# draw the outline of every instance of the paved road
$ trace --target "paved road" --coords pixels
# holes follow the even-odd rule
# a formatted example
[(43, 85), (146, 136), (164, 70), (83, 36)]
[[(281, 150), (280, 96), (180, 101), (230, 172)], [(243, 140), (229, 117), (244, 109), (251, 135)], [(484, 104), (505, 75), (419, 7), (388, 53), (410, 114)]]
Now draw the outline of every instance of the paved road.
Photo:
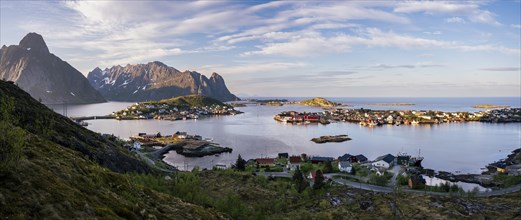
[(146, 162), (149, 166), (154, 167), (154, 168), (164, 172), (169, 173), (175, 172), (175, 171), (162, 168), (158, 167), (154, 161), (147, 156), (142, 152), (138, 151), (136, 151), (137, 155)]
[[(378, 192), (389, 193), (393, 192), (393, 187), (380, 186), (359, 182), (355, 182), (340, 178), (333, 178), (333, 176), (344, 176), (358, 179), (362, 179), (362, 177), (351, 175), (339, 173), (330, 173), (323, 175), (337, 183), (355, 188), (372, 191)], [(479, 192), (475, 195), (478, 197), (483, 197), (496, 196), (514, 192), (521, 191), (521, 184), (508, 188), (499, 190)], [(442, 196), (450, 196), (450, 193), (436, 192), (416, 190), (412, 190), (405, 187), (401, 187), (402, 192), (433, 195)], [(255, 174), (260, 175), (276, 177), (283, 177), (292, 178), (292, 174), (285, 171), (283, 172), (258, 172)]]

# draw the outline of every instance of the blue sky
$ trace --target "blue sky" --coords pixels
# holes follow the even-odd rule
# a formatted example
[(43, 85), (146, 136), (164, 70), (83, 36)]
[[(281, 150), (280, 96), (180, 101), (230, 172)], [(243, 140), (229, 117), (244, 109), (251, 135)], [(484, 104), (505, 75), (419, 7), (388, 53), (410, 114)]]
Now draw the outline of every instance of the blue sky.
[(521, 96), (521, 1), (276, 1), (213, 1), (49, 1), (0, 1), (0, 45), (16, 45), (26, 33), (35, 32), (42, 34), (52, 52), (86, 74), (97, 66), (103, 68), (111, 66), (161, 61), (180, 70), (195, 70), (208, 76), (214, 71), (224, 76), (230, 91), (241, 96), (393, 97), (408, 96), (420, 97), (461, 96)]

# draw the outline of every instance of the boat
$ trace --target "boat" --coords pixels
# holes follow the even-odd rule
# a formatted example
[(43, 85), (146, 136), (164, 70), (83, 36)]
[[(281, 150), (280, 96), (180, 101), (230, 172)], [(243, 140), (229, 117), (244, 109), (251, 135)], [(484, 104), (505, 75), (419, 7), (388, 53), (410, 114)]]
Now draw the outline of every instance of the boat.
[(419, 153), (417, 157), (411, 157), (409, 164), (411, 166), (422, 167), (422, 164), (421, 164), (424, 158), (420, 156), (420, 150), (422, 149), (419, 149)]
[(419, 124), (419, 122), (415, 120), (414, 120), (410, 123), (414, 125), (415, 124)]

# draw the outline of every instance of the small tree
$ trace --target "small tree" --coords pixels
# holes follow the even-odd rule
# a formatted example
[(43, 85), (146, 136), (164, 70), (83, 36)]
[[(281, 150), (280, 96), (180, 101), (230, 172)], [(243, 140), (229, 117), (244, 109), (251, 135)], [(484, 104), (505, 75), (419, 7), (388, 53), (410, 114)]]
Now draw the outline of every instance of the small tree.
[(323, 187), (324, 185), (324, 181), (325, 179), (322, 171), (320, 169), (316, 171), (315, 179), (314, 182), (313, 189), (319, 189)]
[(294, 173), (292, 178), (296, 186), (296, 190), (300, 193), (303, 191), (309, 186), (307, 182), (304, 178), (302, 173), (298, 166)]
[(331, 161), (326, 161), (324, 165), (324, 173), (331, 173), (333, 172), (333, 168), (332, 163)]
[(246, 166), (246, 161), (242, 158), (240, 154), (239, 153), (235, 166), (235, 168), (240, 171), (244, 171)]

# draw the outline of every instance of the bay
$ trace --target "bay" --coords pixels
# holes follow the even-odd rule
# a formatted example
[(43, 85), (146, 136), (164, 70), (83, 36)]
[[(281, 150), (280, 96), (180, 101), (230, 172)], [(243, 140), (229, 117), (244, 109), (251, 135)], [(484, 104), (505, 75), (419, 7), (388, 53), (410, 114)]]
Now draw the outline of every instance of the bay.
[[(481, 168), (490, 163), (506, 157), (512, 150), (521, 147), (521, 123), (497, 124), (475, 122), (432, 125), (363, 127), (355, 123), (338, 122), (327, 125), (316, 124), (296, 125), (281, 123), (272, 119), (278, 112), (291, 110), (313, 112), (324, 111), (320, 108), (295, 105), (273, 106), (252, 105), (247, 107), (236, 108), (246, 113), (234, 116), (223, 116), (181, 121), (139, 120), (122, 121), (112, 120), (91, 120), (87, 128), (96, 132), (112, 134), (124, 139), (140, 132), (170, 134), (180, 131), (186, 131), (190, 134), (196, 134), (209, 138), (224, 146), (233, 148), (233, 153), (197, 158), (187, 158), (172, 151), (166, 155), (165, 161), (183, 170), (190, 170), (194, 167), (209, 168), (216, 164), (233, 164), (239, 154), (246, 159), (262, 157), (276, 157), (278, 153), (288, 153), (292, 155), (299, 155), (303, 153), (309, 155), (337, 157), (346, 153), (355, 154), (363, 154), (371, 160), (388, 153), (395, 154), (403, 152), (416, 156), (421, 149), (421, 156), (425, 157), (423, 164), (425, 168), (461, 173), (479, 173)], [(331, 98), (331, 100), (348, 104), (359, 102), (354, 108), (359, 108), (364, 105), (372, 109), (408, 109), (423, 110), (428, 108), (447, 111), (477, 110), (470, 107), (475, 104), (486, 103), (519, 107), (518, 98), (492, 98), (488, 100), (469, 98), (415, 98), (411, 100), (404, 98), (375, 98), (368, 100), (364, 98)], [(98, 104), (67, 106), (68, 116), (105, 115), (128, 106), (133, 103), (110, 102)], [(310, 141), (313, 136), (347, 134), (354, 140), (341, 143), (316, 144)], [(413, 106), (369, 106), (374, 103), (396, 103), (399, 102), (408, 102), (417, 104)], [(63, 109), (53, 106), (57, 112), (62, 113)]]

